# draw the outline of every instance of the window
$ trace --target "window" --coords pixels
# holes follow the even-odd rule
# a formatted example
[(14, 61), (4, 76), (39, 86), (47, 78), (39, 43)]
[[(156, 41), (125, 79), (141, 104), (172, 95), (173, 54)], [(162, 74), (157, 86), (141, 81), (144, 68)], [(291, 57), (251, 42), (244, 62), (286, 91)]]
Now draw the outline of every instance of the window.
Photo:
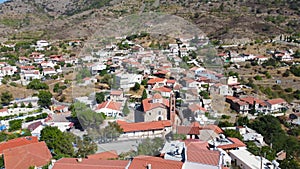
[(149, 116), (151, 116), (151, 113), (149, 111)]
[(160, 117), (158, 117), (158, 121), (161, 121), (163, 119)]
[(161, 115), (161, 111), (160, 112), (159, 110), (158, 115)]

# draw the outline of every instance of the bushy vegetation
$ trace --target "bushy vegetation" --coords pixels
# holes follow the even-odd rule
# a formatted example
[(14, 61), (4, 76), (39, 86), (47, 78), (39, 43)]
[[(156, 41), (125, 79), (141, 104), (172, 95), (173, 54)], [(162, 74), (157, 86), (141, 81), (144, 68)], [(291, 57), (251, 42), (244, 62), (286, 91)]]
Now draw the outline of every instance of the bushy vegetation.
[(294, 65), (290, 67), (290, 72), (294, 74), (295, 76), (300, 77), (300, 66), (296, 66)]
[(37, 79), (32, 80), (27, 86), (27, 89), (40, 90), (44, 89), (45, 90), (49, 89), (49, 86), (45, 83), (44, 83)]
[(48, 117), (48, 114), (47, 113), (44, 113), (40, 114), (36, 116), (30, 116), (25, 118), (25, 122), (28, 122), (41, 119), (44, 119)]
[(266, 116), (263, 116), (256, 119), (248, 125), (251, 128), (255, 130), (259, 133), (263, 135), (267, 144), (272, 144), (273, 149), (277, 152), (284, 150), (287, 152), (287, 158), (294, 157), (299, 157), (300, 153), (300, 144), (296, 137), (292, 136), (288, 136), (282, 128), (280, 122), (276, 117), (269, 115)]

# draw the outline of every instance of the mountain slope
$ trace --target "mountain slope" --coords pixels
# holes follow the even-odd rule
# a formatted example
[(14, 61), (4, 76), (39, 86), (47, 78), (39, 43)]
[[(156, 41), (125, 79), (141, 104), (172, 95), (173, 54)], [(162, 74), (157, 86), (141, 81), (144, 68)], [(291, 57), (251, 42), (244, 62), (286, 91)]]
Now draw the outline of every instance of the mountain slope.
[(41, 37), (56, 39), (87, 37), (91, 35), (111, 20), (133, 14), (138, 14), (151, 11), (155, 12), (171, 14), (179, 16), (196, 25), (207, 34), (210, 38), (220, 40), (224, 43), (241, 42), (245, 42), (262, 39), (269, 39), (282, 34), (291, 34), (300, 36), (300, 1), (294, 0), (246, 0), (238, 0), (216, 1), (182, 0), (178, 1), (172, 0), (13, 0), (0, 5), (0, 35), (3, 37), (13, 37), (22, 38), (23, 32), (29, 32), (42, 31)]

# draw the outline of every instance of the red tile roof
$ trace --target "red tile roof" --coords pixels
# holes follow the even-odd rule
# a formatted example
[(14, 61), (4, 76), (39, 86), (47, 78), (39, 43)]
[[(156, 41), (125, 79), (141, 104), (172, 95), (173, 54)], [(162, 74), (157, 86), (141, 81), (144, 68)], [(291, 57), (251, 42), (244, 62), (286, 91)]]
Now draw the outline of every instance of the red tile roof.
[(183, 163), (179, 161), (167, 160), (164, 159), (159, 157), (145, 156), (138, 156), (134, 158), (129, 167), (129, 169), (146, 169), (147, 165), (151, 164), (151, 168), (154, 169), (181, 169), (183, 164)]
[(217, 166), (219, 165), (220, 157), (220, 152), (218, 151), (209, 150), (208, 147), (209, 147), (207, 142), (203, 141), (199, 141), (195, 142), (189, 142), (186, 144), (187, 150), (187, 161), (192, 162), (204, 164), (210, 165)]
[(42, 122), (41, 121), (37, 121), (37, 122), (32, 123), (29, 125), (28, 125), (27, 129), (31, 131), (35, 130), (35, 129), (41, 125), (42, 125)]
[(100, 104), (99, 103), (96, 109), (98, 110), (104, 108), (106, 108), (114, 110), (121, 111), (121, 109), (122, 103), (111, 101), (108, 101), (104, 102)]
[(233, 144), (220, 145), (216, 147), (219, 148), (220, 148), (224, 150), (233, 149), (240, 147), (244, 147), (247, 145), (243, 143), (243, 142), (236, 138), (232, 138), (228, 137), (228, 141), (229, 139), (232, 143)]
[(120, 90), (112, 90), (110, 94), (110, 95), (114, 95), (119, 96), (124, 92)]
[(2, 108), (4, 109), (0, 109), (0, 113), (7, 112), (9, 110), (6, 108)]
[(219, 151), (207, 150), (203, 149), (199, 151), (196, 151), (191, 149), (187, 149), (187, 161), (192, 162), (204, 164), (210, 165), (217, 166), (219, 165), (220, 157), (220, 153)]
[(161, 99), (162, 97), (159, 93), (155, 93), (152, 98), (155, 99)]
[(62, 158), (56, 162), (53, 168), (54, 169), (125, 169), (129, 162), (130, 161), (120, 160), (108, 160), (90, 159), (82, 159), (82, 161), (80, 162), (75, 158)]
[[(160, 107), (162, 108), (166, 108), (169, 107), (169, 100), (167, 99), (162, 98), (160, 94), (159, 95), (158, 93), (154, 95), (153, 98), (149, 98), (145, 99), (142, 101), (144, 112)], [(161, 102), (152, 102), (156, 99), (161, 99)]]
[(5, 168), (8, 169), (21, 169), (28, 168), (31, 166), (35, 166), (40, 167), (45, 165), (49, 163), (52, 157), (52, 156), (45, 142), (43, 141), (44, 142), (40, 142), (26, 145), (14, 148), (12, 148), (4, 150), (4, 158)]
[(287, 102), (285, 100), (281, 98), (276, 98), (278, 99), (273, 99), (266, 101), (270, 104), (273, 105), (278, 104), (282, 104)]
[(123, 132), (127, 132), (142, 131), (157, 130), (164, 129), (166, 127), (170, 127), (171, 125), (171, 121), (169, 120), (163, 120), (161, 121), (146, 122), (132, 123), (125, 123), (118, 121), (117, 122), (123, 130)]
[(151, 84), (149, 85), (154, 84), (161, 82), (162, 82), (166, 79), (160, 78), (154, 78), (149, 80), (148, 80), (147, 84)]
[(200, 128), (199, 127), (187, 126), (177, 126), (177, 134), (192, 135), (198, 135), (200, 134), (200, 130), (199, 132)]
[(153, 91), (164, 92), (170, 92), (173, 90), (169, 88), (162, 86), (164, 87), (161, 87), (153, 89)]
[(0, 143), (0, 154), (4, 154), (3, 153), (4, 150), (13, 148), (26, 145), (36, 143), (38, 142), (38, 138), (33, 136), (26, 136), (28, 137), (23, 137), (10, 140), (6, 142)]
[(263, 106), (266, 106), (266, 103), (262, 100), (252, 97), (246, 97), (244, 98), (240, 98), (240, 100), (248, 103), (252, 105), (255, 103), (253, 102), (255, 102)]
[(95, 154), (87, 156), (89, 160), (90, 159), (108, 159), (106, 160), (113, 159), (117, 159), (119, 157), (116, 151), (114, 150), (110, 150), (112, 151), (108, 151)]

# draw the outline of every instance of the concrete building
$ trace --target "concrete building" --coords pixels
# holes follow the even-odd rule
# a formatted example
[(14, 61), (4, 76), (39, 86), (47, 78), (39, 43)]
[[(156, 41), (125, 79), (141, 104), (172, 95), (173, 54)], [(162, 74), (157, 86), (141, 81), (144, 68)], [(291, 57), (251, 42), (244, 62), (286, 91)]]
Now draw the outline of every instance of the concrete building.
[(229, 153), (233, 161), (234, 165), (235, 165), (243, 169), (258, 169), (262, 168), (275, 169), (279, 169), (279, 168), (275, 162), (276, 161), (272, 162), (262, 157), (256, 156), (251, 153), (245, 149), (240, 149), (238, 150), (230, 150)]

